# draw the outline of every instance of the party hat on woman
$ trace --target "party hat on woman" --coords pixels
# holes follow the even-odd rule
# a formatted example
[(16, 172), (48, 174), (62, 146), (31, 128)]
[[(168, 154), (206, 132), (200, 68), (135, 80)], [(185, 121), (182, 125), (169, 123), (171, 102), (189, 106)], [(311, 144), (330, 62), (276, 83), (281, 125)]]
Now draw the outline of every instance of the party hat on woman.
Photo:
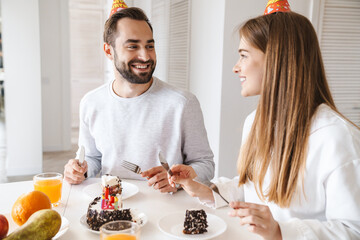
[(264, 13), (264, 15), (270, 14), (278, 12), (290, 12), (290, 6), (287, 0), (269, 0), (265, 10)]
[(114, 0), (112, 6), (110, 14), (110, 16), (116, 12), (126, 8), (128, 8), (128, 7), (124, 1), (122, 0)]

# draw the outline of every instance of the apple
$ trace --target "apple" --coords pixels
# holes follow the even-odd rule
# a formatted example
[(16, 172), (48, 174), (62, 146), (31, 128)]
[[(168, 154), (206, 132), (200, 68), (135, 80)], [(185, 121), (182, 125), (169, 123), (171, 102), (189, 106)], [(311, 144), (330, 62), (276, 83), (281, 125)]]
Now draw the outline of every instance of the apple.
[(7, 219), (4, 215), (0, 214), (0, 239), (3, 239), (7, 235), (9, 227), (9, 224)]

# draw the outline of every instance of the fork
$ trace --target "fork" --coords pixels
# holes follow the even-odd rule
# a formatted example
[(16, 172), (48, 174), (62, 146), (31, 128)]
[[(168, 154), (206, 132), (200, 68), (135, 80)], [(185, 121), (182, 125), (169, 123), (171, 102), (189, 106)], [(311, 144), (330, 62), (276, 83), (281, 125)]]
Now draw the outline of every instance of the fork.
[(137, 165), (135, 164), (124, 160), (121, 164), (122, 167), (126, 168), (126, 169), (131, 171), (137, 174), (141, 174), (142, 173), (141, 168)]
[(228, 201), (221, 195), (217, 186), (213, 183), (210, 184), (212, 185), (208, 186), (215, 192), (228, 204), (229, 204), (229, 201)]

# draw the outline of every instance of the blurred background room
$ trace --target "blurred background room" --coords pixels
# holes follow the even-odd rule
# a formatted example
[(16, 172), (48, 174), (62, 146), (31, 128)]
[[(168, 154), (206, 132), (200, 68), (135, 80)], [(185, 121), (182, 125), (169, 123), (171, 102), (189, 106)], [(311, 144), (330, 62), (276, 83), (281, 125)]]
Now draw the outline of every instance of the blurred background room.
[[(113, 79), (113, 72), (110, 62), (104, 57), (102, 39), (103, 27), (111, 8), (112, 0), (0, 0), (0, 182), (30, 180), (36, 173), (53, 171), (62, 173), (64, 165), (70, 158), (74, 158), (76, 153), (79, 121), (79, 102), (85, 93)], [(215, 156), (216, 175), (231, 177), (237, 174), (234, 167), (241, 143), (242, 125), (247, 115), (255, 109), (258, 97), (244, 98), (240, 96), (241, 86), (237, 76), (231, 71), (238, 58), (238, 35), (235, 27), (249, 18), (261, 15), (268, 0), (126, 0), (127, 5), (139, 7), (145, 11), (153, 25), (157, 56), (157, 67), (154, 75), (165, 81), (195, 94), (200, 101), (210, 144)], [(360, 0), (288, 0), (292, 10), (309, 18), (317, 31), (322, 51), (330, 87), (339, 110), (360, 127)]]

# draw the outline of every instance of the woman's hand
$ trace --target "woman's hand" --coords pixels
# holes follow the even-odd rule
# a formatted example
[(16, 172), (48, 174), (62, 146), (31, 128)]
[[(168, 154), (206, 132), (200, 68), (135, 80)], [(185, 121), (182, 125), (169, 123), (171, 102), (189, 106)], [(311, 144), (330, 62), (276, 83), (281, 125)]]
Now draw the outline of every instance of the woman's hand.
[(163, 193), (170, 192), (176, 192), (177, 190), (176, 188), (170, 185), (167, 176), (167, 172), (164, 167), (161, 166), (157, 166), (143, 172), (141, 174), (142, 177), (146, 177), (148, 180), (148, 185), (153, 187), (156, 190), (158, 190)]
[(190, 166), (182, 164), (176, 164), (171, 167), (171, 171), (172, 171), (174, 175), (174, 179), (176, 179), (183, 182), (189, 181), (197, 177), (197, 175), (193, 168)]
[(240, 217), (240, 225), (244, 225), (249, 224), (248, 229), (251, 232), (258, 234), (264, 238), (265, 240), (269, 239), (278, 240), (282, 239), (281, 231), (278, 222), (274, 220), (271, 212), (268, 206), (264, 205), (257, 204), (244, 202), (231, 202), (230, 205), (234, 210), (228, 214), (233, 217)]
[(193, 180), (193, 179), (197, 177), (197, 175), (193, 168), (191, 166), (180, 164), (179, 164), (171, 166), (171, 171), (173, 172), (173, 176), (168, 175), (168, 179), (171, 186), (175, 186), (176, 183), (181, 185), (184, 190), (191, 196), (194, 197), (199, 197), (201, 201), (202, 200), (210, 200), (214, 201), (212, 193), (212, 191), (210, 188), (203, 184)]
[(196, 186), (195, 188), (196, 183), (192, 180), (197, 177), (197, 175), (193, 168), (191, 166), (180, 164), (176, 164), (171, 167), (171, 171), (173, 172), (173, 176), (168, 175), (168, 179), (171, 186), (175, 187), (175, 184), (180, 184), (185, 191), (191, 196), (195, 196)]

